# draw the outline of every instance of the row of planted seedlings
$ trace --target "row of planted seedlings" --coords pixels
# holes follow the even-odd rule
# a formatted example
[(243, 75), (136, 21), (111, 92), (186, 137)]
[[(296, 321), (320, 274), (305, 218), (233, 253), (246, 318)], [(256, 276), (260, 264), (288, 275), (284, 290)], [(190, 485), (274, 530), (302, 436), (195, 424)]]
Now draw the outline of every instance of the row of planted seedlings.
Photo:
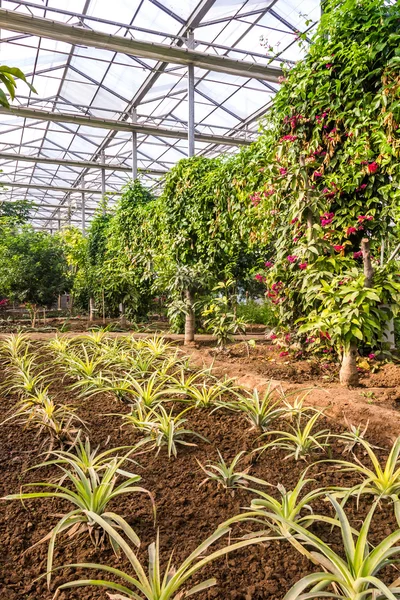
[[(41, 490), (8, 495), (5, 499), (62, 498), (70, 503), (71, 508), (42, 541), (48, 541), (47, 582), (51, 585), (54, 549), (59, 533), (88, 534), (96, 545), (107, 538), (116, 553), (123, 551), (132, 567), (134, 575), (106, 565), (81, 563), (72, 566), (102, 571), (113, 579), (83, 579), (68, 582), (57, 587), (56, 595), (63, 589), (92, 585), (102, 586), (115, 593), (114, 598), (177, 599), (200, 592), (215, 584), (214, 578), (188, 588), (188, 580), (208, 563), (239, 548), (272, 540), (285, 540), (322, 569), (299, 580), (286, 595), (285, 600), (329, 597), (355, 600), (400, 597), (400, 583), (396, 580), (388, 585), (378, 576), (382, 569), (397, 562), (400, 554), (400, 528), (373, 547), (368, 541), (368, 532), (378, 504), (383, 501), (392, 503), (400, 527), (400, 437), (395, 441), (384, 464), (365, 437), (366, 429), (351, 426), (348, 432), (334, 436), (328, 429), (317, 430), (322, 413), (305, 405), (305, 396), (292, 396), (270, 386), (262, 396), (255, 390), (250, 394), (236, 387), (232, 381), (217, 381), (210, 370), (194, 370), (177, 349), (161, 338), (139, 339), (128, 337), (111, 340), (102, 332), (76, 338), (55, 338), (49, 345), (58, 366), (73, 382), (70, 386), (83, 397), (99, 393), (110, 393), (128, 411), (121, 414), (122, 423), (135, 428), (143, 435), (139, 445), (101, 450), (91, 448), (89, 437), (84, 440), (76, 425), (86, 426), (71, 408), (62, 408), (70, 415), (63, 420), (69, 435), (56, 435), (33, 416), (40, 406), (39, 396), (48, 397), (49, 386), (45, 374), (36, 372), (37, 360), (24, 336), (12, 336), (2, 345), (2, 356), (19, 397), (15, 410), (9, 417), (50, 432), (50, 439), (59, 446), (50, 451), (51, 458), (36, 466), (53, 465), (60, 469), (60, 480), (30, 484)], [(307, 477), (308, 466), (291, 491), (279, 484), (272, 494), (270, 483), (239, 469), (242, 451), (228, 464), (219, 453), (219, 461), (201, 465), (207, 480), (215, 481), (221, 489), (232, 491), (237, 487), (245, 487), (253, 496), (249, 508), (220, 525), (178, 568), (172, 569), (171, 560), (163, 573), (160, 569), (160, 548), (158, 536), (150, 548), (147, 574), (136, 553), (141, 540), (122, 516), (108, 510), (110, 501), (119, 495), (146, 493), (157, 512), (150, 492), (137, 485), (141, 477), (128, 470), (137, 454), (145, 449), (158, 451), (166, 445), (168, 457), (176, 455), (179, 444), (187, 445), (196, 433), (186, 429), (184, 413), (197, 408), (240, 412), (260, 434), (254, 453), (273, 452), (277, 447), (285, 450), (288, 460), (309, 459), (317, 451), (322, 459), (340, 470), (359, 474), (360, 482), (350, 488), (332, 486), (304, 491), (314, 482)], [(345, 512), (346, 502), (352, 496), (358, 497), (366, 493), (371, 500), (371, 507), (361, 527), (357, 530), (351, 526)], [(205, 555), (208, 548), (222, 537), (226, 539), (234, 523), (253, 522), (260, 528), (255, 533)], [(340, 529), (344, 552), (339, 554), (312, 531), (315, 522), (327, 523)], [(334, 460), (329, 457), (330, 442), (336, 437), (343, 443), (343, 451), (351, 456), (352, 460)], [(327, 498), (334, 509), (334, 517), (314, 512), (313, 504), (321, 498)], [(366, 465), (353, 452), (359, 445), (371, 463)], [(174, 412), (174, 405), (182, 402), (186, 405), (183, 411)], [(280, 430), (273, 428), (283, 420), (288, 424)], [(115, 583), (115, 575), (123, 583)]]

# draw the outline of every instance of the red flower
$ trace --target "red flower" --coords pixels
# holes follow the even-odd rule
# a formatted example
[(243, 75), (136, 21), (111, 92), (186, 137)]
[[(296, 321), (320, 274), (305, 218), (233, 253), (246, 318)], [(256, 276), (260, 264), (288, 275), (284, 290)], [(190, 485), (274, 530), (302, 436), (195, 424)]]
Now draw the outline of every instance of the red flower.
[(308, 264), (307, 262), (303, 262), (305, 263), (301, 263), (297, 266), (299, 266), (299, 269), (304, 270), (307, 268)]
[(368, 357), (370, 360), (374, 360), (376, 357), (377, 356), (373, 353), (370, 353), (368, 356)]
[(353, 258), (356, 259), (361, 258), (363, 253), (361, 252), (363, 251), (358, 251), (353, 253)]
[(342, 252), (344, 250), (345, 246), (343, 245), (334, 245), (332, 246), (336, 252)]
[(371, 163), (370, 163), (367, 168), (369, 173), (372, 174), (376, 173), (378, 169), (378, 165), (375, 161)]
[(297, 260), (297, 256), (295, 255), (288, 255), (287, 258), (288, 261), (293, 264)]
[(287, 173), (287, 169), (282, 167), (279, 169), (280, 175), (285, 176)]
[(362, 183), (359, 187), (359, 188), (356, 189), (356, 192), (363, 191), (365, 188), (366, 190), (367, 185), (365, 182), (363, 185)]
[(315, 171), (313, 175), (315, 177), (313, 178), (322, 177), (322, 173), (318, 172), (319, 171)]
[(274, 340), (278, 338), (278, 336), (274, 334), (270, 334), (269, 339)]
[(256, 280), (260, 282), (263, 282), (264, 281), (264, 277), (260, 274), (256, 274), (255, 277)]
[(296, 140), (297, 138), (297, 136), (295, 135), (291, 135), (289, 134), (284, 136), (279, 140), (282, 141), (287, 141), (292, 142)]
[(353, 226), (351, 226), (347, 228), (346, 233), (347, 237), (351, 235), (352, 234), (357, 232), (357, 228)]
[(279, 356), (280, 357), (284, 357), (289, 355), (289, 352), (285, 351), (284, 351), (280, 353)]
[(274, 264), (270, 261), (266, 261), (265, 263), (265, 267), (268, 268), (272, 267), (273, 265)]
[(290, 223), (292, 224), (296, 224), (294, 223), (298, 222), (298, 218), (296, 217), (297, 218), (293, 218)]

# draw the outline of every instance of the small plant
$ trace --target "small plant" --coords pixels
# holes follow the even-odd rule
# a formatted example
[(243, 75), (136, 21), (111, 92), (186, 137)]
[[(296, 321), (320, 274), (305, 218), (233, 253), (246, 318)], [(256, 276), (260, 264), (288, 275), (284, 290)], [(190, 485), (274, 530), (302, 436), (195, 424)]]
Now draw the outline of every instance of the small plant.
[(378, 573), (386, 566), (395, 562), (400, 552), (400, 548), (396, 545), (400, 539), (400, 530), (395, 531), (375, 547), (371, 546), (368, 541), (368, 534), (370, 526), (376, 507), (376, 501), (372, 506), (358, 534), (353, 531), (343, 509), (334, 498), (328, 496), (338, 516), (345, 554), (345, 558), (335, 552), (331, 547), (309, 531), (298, 524), (293, 524), (297, 539), (304, 545), (310, 547), (313, 560), (322, 567), (323, 571), (307, 575), (294, 585), (285, 596), (284, 600), (302, 600), (316, 598), (328, 597), (338, 600), (353, 600), (367, 598), (395, 600), (400, 592), (398, 579), (389, 587), (378, 577)]
[[(361, 423), (357, 426), (349, 423), (345, 416), (345, 421), (348, 428), (348, 431), (338, 436), (337, 437), (344, 443), (344, 448), (342, 454), (352, 453), (355, 447), (360, 444), (360, 440), (364, 439), (369, 425), (369, 419), (367, 422), (363, 430)], [(371, 446), (371, 448), (378, 448), (375, 446)]]
[(187, 419), (182, 418), (185, 413), (193, 407), (187, 408), (176, 416), (172, 416), (172, 411), (168, 413), (163, 406), (159, 405), (151, 410), (146, 410), (138, 403), (136, 411), (129, 415), (123, 415), (123, 419), (127, 424), (131, 424), (145, 435), (144, 441), (152, 442), (159, 452), (162, 446), (167, 446), (168, 453), (168, 457), (177, 456), (177, 445), (196, 446), (196, 444), (188, 442), (182, 438), (188, 435), (195, 436), (207, 442), (206, 438), (199, 434), (183, 427)]
[[(87, 531), (96, 547), (102, 539), (102, 531), (107, 531), (107, 528), (98, 527), (98, 522), (95, 517), (102, 517), (102, 522), (122, 530), (132, 543), (139, 547), (140, 543), (138, 536), (125, 520), (115, 513), (106, 511), (109, 504), (114, 498), (124, 494), (140, 492), (148, 495), (154, 504), (149, 491), (135, 485), (142, 477), (124, 471), (124, 481), (118, 482), (121, 466), (126, 460), (126, 456), (119, 459), (113, 458), (99, 470), (92, 470), (85, 474), (80, 467), (81, 458), (76, 459), (71, 455), (65, 458), (68, 468), (55, 461), (63, 473), (63, 479), (69, 482), (71, 489), (59, 483), (32, 483), (25, 486), (43, 488), (47, 491), (29, 492), (7, 495), (3, 500), (20, 500), (52, 498), (60, 498), (70, 503), (74, 508), (61, 518), (57, 524), (39, 543), (49, 540), (47, 563), (47, 581), (50, 586), (55, 542), (61, 532), (69, 531), (69, 535), (76, 535)], [(109, 540), (114, 551), (119, 552), (119, 546), (114, 536), (110, 535)]]
[(65, 355), (70, 347), (72, 343), (72, 339), (65, 336), (61, 336), (57, 334), (54, 338), (50, 340), (48, 344), (48, 348), (52, 351), (58, 354)]
[(356, 496), (359, 498), (362, 493), (370, 494), (381, 499), (391, 499), (394, 504), (395, 516), (400, 527), (400, 502), (399, 498), (400, 490), (400, 437), (397, 438), (392, 447), (385, 464), (381, 466), (381, 463), (374, 451), (374, 447), (366, 440), (360, 437), (357, 440), (366, 452), (372, 464), (372, 468), (364, 465), (357, 459), (357, 464), (341, 460), (333, 462), (344, 472), (353, 472), (361, 475), (362, 481), (351, 488), (344, 488), (335, 495), (344, 497), (342, 504), (344, 504), (350, 496)]
[(65, 565), (65, 568), (77, 568), (94, 569), (117, 575), (124, 583), (119, 584), (109, 580), (103, 580), (79, 579), (58, 586), (55, 599), (62, 590), (86, 586), (99, 586), (117, 594), (107, 594), (116, 600), (124, 600), (130, 598), (137, 600), (179, 600), (206, 590), (216, 584), (215, 578), (207, 579), (184, 591), (180, 589), (193, 576), (204, 567), (213, 561), (229, 553), (252, 544), (260, 543), (268, 540), (270, 538), (262, 538), (250, 540), (244, 540), (226, 546), (202, 558), (201, 557), (212, 544), (225, 535), (229, 533), (229, 528), (220, 528), (209, 537), (201, 544), (176, 568), (172, 566), (173, 554), (169, 559), (163, 574), (160, 565), (159, 532), (155, 542), (148, 547), (149, 564), (147, 575), (136, 554), (117, 531), (102, 518), (94, 513), (89, 512), (87, 516), (95, 521), (122, 550), (134, 570), (133, 576), (121, 570), (100, 564), (84, 563)]
[(192, 400), (197, 408), (208, 408), (215, 405), (221, 398), (222, 395), (228, 391), (228, 390), (223, 383), (216, 383), (212, 385), (208, 385), (205, 382), (200, 386), (193, 385), (186, 390), (190, 400)]
[(222, 408), (227, 408), (234, 411), (243, 413), (248, 421), (251, 425), (251, 430), (256, 428), (261, 432), (265, 432), (270, 426), (272, 422), (282, 415), (285, 411), (279, 406), (281, 401), (281, 394), (274, 388), (272, 388), (272, 383), (270, 382), (267, 389), (261, 398), (257, 388), (254, 389), (252, 394), (242, 395), (238, 395), (238, 399), (231, 402), (221, 403), (218, 405)]
[(201, 313), (204, 318), (204, 324), (207, 330), (210, 331), (217, 341), (217, 344), (223, 351), (226, 347), (227, 343), (234, 340), (234, 335), (241, 333), (245, 333), (246, 324), (244, 320), (236, 316), (232, 307), (232, 303), (228, 295), (228, 291), (234, 284), (233, 279), (219, 284), (212, 290), (224, 294), (214, 298), (211, 304)]
[(304, 405), (305, 400), (311, 390), (307, 390), (306, 393), (301, 396), (296, 396), (292, 402), (289, 401), (290, 394), (283, 394), (282, 399), (283, 406), (285, 407), (284, 411), (285, 415), (284, 416), (291, 422), (298, 420), (309, 412), (318, 412), (318, 409)]
[[(287, 491), (283, 485), (279, 484), (276, 488), (279, 493), (278, 499), (259, 489), (248, 490), (259, 497), (253, 499), (247, 511), (232, 518), (222, 525), (229, 526), (236, 522), (254, 521), (265, 525), (270, 530), (274, 530), (285, 538), (301, 552), (309, 557), (309, 552), (303, 548), (295, 538), (293, 524), (298, 523), (307, 529), (314, 520), (323, 520), (331, 524), (338, 524), (336, 520), (323, 516), (315, 516), (311, 506), (312, 502), (326, 493), (324, 489), (312, 490), (300, 498), (304, 487), (314, 480), (305, 478), (307, 469), (301, 476), (293, 490)], [(276, 487), (262, 480), (254, 480), (259, 484), (270, 487)], [(267, 533), (267, 531), (258, 531), (255, 535), (259, 536)]]
[(219, 462), (207, 462), (204, 466), (196, 459), (200, 467), (206, 475), (206, 478), (200, 483), (199, 488), (208, 481), (215, 481), (218, 486), (231, 491), (233, 495), (235, 489), (239, 487), (246, 487), (248, 484), (248, 475), (249, 467), (243, 471), (235, 471), (236, 468), (245, 451), (239, 452), (233, 459), (230, 464), (226, 463), (218, 449)]
[(268, 432), (263, 435), (277, 435), (277, 438), (261, 447), (257, 448), (255, 452), (261, 451), (262, 452), (271, 447), (284, 449), (290, 452), (285, 458), (287, 459), (293, 456), (297, 460), (301, 459), (306, 460), (311, 453), (316, 450), (323, 450), (329, 445), (327, 441), (330, 433), (327, 429), (319, 431), (313, 434), (312, 430), (322, 413), (319, 412), (312, 416), (302, 429), (299, 422), (296, 427), (290, 425), (292, 432), (274, 431)]
[(5, 356), (12, 361), (19, 357), (26, 351), (29, 346), (29, 339), (27, 335), (23, 333), (19, 332), (19, 333), (10, 335), (6, 337), (1, 346), (1, 353)]

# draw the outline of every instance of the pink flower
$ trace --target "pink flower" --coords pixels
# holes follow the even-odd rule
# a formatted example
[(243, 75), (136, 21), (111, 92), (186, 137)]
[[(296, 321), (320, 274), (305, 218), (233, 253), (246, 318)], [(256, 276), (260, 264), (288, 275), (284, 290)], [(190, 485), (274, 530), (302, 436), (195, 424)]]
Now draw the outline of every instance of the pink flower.
[(298, 265), (300, 270), (304, 270), (307, 269), (308, 263), (306, 262), (302, 262), (304, 263), (299, 263), (299, 265)]
[(293, 239), (293, 243), (297, 243), (299, 239), (298, 237), (294, 237)]
[(318, 172), (319, 171), (315, 171), (313, 175), (315, 177), (313, 178), (322, 177), (322, 173)]
[(275, 190), (274, 188), (270, 188), (269, 190), (265, 190), (263, 193), (264, 197), (266, 197), (270, 196), (274, 194)]
[(367, 168), (369, 173), (372, 174), (376, 173), (378, 169), (378, 165), (375, 161), (371, 163), (370, 163)]
[(270, 261), (266, 261), (265, 263), (265, 267), (268, 268), (273, 267), (273, 263)]
[(298, 218), (296, 217), (297, 218), (293, 218), (290, 223), (292, 224), (296, 224), (294, 223), (298, 222)]
[(292, 265), (297, 260), (297, 256), (295, 255), (289, 255), (288, 254), (287, 259)]
[(336, 252), (342, 252), (345, 248), (345, 246), (343, 245), (334, 245), (332, 246)]
[(255, 277), (256, 280), (260, 282), (263, 282), (264, 281), (264, 277), (260, 274), (256, 274)]
[(287, 173), (287, 169), (282, 167), (279, 169), (280, 175), (285, 176)]
[(347, 237), (351, 235), (352, 234), (357, 232), (357, 228), (353, 226), (351, 226), (347, 228), (346, 233)]
[(254, 207), (259, 206), (257, 205), (261, 202), (261, 198), (259, 193), (255, 193), (254, 195), (250, 195), (250, 199)]
[(278, 82), (281, 83), (283, 83), (287, 81), (287, 80), (288, 79), (283, 76), (279, 76), (278, 78)]
[(332, 64), (330, 63), (328, 63), (325, 65), (327, 69), (331, 69), (332, 68)]
[(282, 141), (287, 141), (292, 142), (296, 140), (297, 138), (297, 136), (295, 135), (291, 135), (289, 134), (284, 136), (279, 140)]
[(356, 192), (362, 191), (367, 188), (367, 184), (365, 183), (364, 183), (360, 185), (359, 188), (356, 189)]
[(362, 251), (358, 251), (353, 253), (353, 258), (356, 259), (361, 258), (363, 254)]
[(279, 356), (280, 357), (284, 357), (289, 355), (289, 352), (285, 351), (284, 351), (280, 353)]
[(370, 353), (368, 356), (368, 357), (370, 360), (374, 360), (376, 357), (375, 353)]
[(269, 339), (274, 340), (278, 338), (278, 336), (274, 334), (270, 334)]
[(320, 216), (321, 224), (322, 227), (329, 225), (332, 223), (334, 217), (334, 213), (329, 213), (327, 212)]
[(370, 216), (364, 215), (359, 215), (357, 218), (360, 223), (364, 222), (365, 221), (371, 221), (373, 220), (373, 216), (369, 215)]

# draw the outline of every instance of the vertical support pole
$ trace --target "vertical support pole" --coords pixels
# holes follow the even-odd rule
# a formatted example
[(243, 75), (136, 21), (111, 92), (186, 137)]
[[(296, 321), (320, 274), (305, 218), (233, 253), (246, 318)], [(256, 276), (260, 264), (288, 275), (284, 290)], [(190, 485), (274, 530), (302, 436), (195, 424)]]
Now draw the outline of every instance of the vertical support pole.
[[(194, 136), (195, 122), (194, 99), (194, 65), (190, 64), (188, 67), (187, 77), (188, 79), (188, 157), (194, 156), (195, 152), (195, 141)], [(194, 36), (193, 31), (190, 31), (188, 35), (187, 41), (187, 45), (189, 49), (194, 49)]]
[(71, 224), (71, 197), (72, 196), (68, 195), (68, 218), (68, 225), (70, 228)]
[[(105, 214), (105, 205), (106, 197), (105, 199), (106, 193), (106, 172), (104, 168), (101, 168), (101, 188), (102, 194), (103, 214)], [(105, 163), (105, 153), (103, 149), (101, 152), (101, 164), (104, 165)]]
[[(138, 165), (137, 142), (137, 133), (135, 130), (132, 134), (132, 178), (134, 182), (137, 178), (138, 174)], [(137, 123), (137, 112), (135, 107), (131, 114), (132, 123)]]
[[(81, 222), (82, 232), (83, 236), (85, 236), (86, 228), (86, 220), (85, 199), (85, 193), (86, 192), (82, 191), (81, 196)], [(86, 187), (85, 186), (85, 180), (83, 176), (81, 184), (82, 188)]]
[(61, 212), (59, 208), (58, 210), (58, 229), (60, 232), (61, 228)]

